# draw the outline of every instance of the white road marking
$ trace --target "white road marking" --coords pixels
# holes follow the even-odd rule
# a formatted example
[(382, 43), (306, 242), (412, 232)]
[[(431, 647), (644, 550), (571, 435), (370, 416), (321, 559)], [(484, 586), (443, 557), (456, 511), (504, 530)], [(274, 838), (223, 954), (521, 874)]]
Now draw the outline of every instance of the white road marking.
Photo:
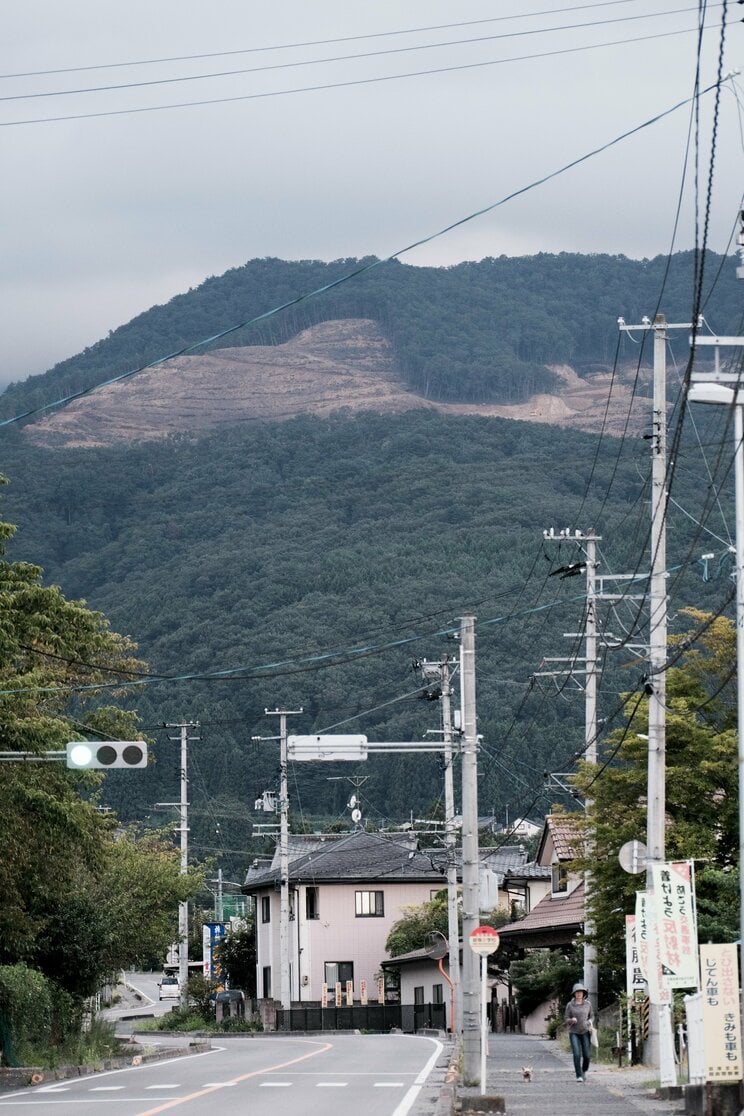
[(91, 1092), (108, 1091), (119, 1091), (124, 1089), (124, 1086), (92, 1086), (89, 1091)]
[(396, 1081), (392, 1081), (388, 1082), (374, 1082), (372, 1087), (377, 1087), (400, 1088), (404, 1087), (404, 1082)]
[(340, 1088), (348, 1086), (348, 1082), (330, 1082), (317, 1082), (315, 1087), (329, 1087), (333, 1088), (337, 1087)]
[(180, 1088), (182, 1086), (178, 1083), (174, 1084), (154, 1084), (146, 1086), (146, 1090), (171, 1090)]
[(64, 1084), (55, 1084), (36, 1089), (36, 1092), (40, 1093), (68, 1091), (71, 1086)]
[(211, 1088), (230, 1087), (234, 1087), (237, 1083), (234, 1081), (224, 1081), (222, 1082), (218, 1082), (204, 1083), (203, 1088)]
[(260, 1083), (260, 1087), (276, 1087), (280, 1088), (287, 1087), (291, 1087), (292, 1082), (270, 1081), (265, 1081)]

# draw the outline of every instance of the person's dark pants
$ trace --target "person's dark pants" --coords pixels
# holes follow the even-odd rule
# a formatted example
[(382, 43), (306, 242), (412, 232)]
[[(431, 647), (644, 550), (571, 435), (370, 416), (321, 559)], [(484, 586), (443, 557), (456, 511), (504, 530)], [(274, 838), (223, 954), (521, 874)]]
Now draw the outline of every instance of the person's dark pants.
[(581, 1034), (569, 1032), (570, 1041), (575, 1071), (577, 1079), (581, 1079), (589, 1068), (590, 1062), (590, 1048), (591, 1038), (588, 1032)]

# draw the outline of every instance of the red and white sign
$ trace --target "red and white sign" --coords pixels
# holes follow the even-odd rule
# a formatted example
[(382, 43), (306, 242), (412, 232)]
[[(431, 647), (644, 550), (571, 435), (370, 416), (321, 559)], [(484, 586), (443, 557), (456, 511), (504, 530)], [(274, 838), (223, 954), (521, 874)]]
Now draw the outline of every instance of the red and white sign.
[(665, 969), (666, 980), (671, 988), (699, 988), (698, 961), (698, 949), (694, 907), (692, 863), (686, 861), (674, 863), (657, 863), (652, 866), (656, 925), (659, 939), (660, 956)]
[(495, 952), (499, 948), (500, 937), (496, 930), (489, 926), (485, 925), (477, 927), (470, 935), (469, 938), (470, 948), (477, 954), (481, 956), (486, 956)]

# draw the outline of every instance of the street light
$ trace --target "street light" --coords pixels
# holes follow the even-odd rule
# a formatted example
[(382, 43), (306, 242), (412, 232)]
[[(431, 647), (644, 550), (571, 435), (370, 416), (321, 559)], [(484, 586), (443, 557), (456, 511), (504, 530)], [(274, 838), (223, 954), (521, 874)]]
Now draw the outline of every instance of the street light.
[[(737, 712), (738, 769), (739, 885), (740, 908), (739, 913), (739, 966), (741, 983), (744, 963), (744, 414), (744, 389), (712, 381), (697, 381), (690, 386), (687, 393), (687, 402), (728, 406), (733, 407), (734, 417), (735, 534), (736, 594)], [(744, 998), (740, 996), (740, 1015), (744, 1032)]]

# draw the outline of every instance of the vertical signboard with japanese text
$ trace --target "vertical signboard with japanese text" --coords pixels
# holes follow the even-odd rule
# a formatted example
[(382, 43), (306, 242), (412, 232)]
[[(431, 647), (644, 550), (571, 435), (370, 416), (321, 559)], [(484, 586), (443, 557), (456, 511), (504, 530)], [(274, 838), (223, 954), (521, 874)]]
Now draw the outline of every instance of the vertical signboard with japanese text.
[(742, 1079), (742, 1065), (737, 944), (708, 944), (700, 947), (700, 965), (701, 969), (703, 1028), (705, 1049), (705, 1072), (707, 1081), (736, 1081)]
[(651, 1002), (657, 1004), (669, 1004), (671, 1000), (671, 990), (665, 978), (660, 954), (658, 933), (655, 915), (655, 905), (647, 892), (637, 892), (636, 897), (636, 929), (639, 965), (646, 978), (648, 985), (648, 995)]
[(626, 915), (625, 919), (626, 937), (626, 991), (629, 999), (633, 999), (638, 992), (645, 995), (646, 981), (640, 963), (639, 953), (636, 935), (636, 915)]
[(665, 979), (670, 988), (695, 988), (699, 987), (697, 940), (694, 907), (692, 864), (688, 861), (676, 863), (656, 863), (652, 865), (653, 882), (654, 914), (658, 934), (660, 958), (665, 971)]

